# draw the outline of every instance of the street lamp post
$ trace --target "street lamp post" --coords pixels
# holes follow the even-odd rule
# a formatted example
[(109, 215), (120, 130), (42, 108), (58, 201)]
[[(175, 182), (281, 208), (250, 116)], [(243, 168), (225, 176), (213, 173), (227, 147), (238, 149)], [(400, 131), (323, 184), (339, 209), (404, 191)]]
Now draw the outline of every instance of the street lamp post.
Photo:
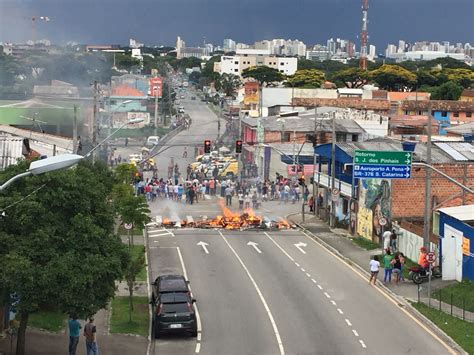
[(63, 154), (31, 162), (29, 169), (25, 172), (17, 175), (11, 178), (6, 182), (0, 186), (0, 191), (5, 190), (9, 185), (15, 181), (27, 176), (32, 175), (37, 175), (68, 168), (76, 164), (85, 157), (75, 154)]
[(124, 127), (129, 124), (133, 124), (142, 122), (145, 120), (142, 118), (136, 118), (126, 122), (119, 127), (114, 131), (111, 133), (100, 142), (94, 147), (84, 156), (85, 158), (89, 156), (104, 143), (109, 139), (116, 133)]

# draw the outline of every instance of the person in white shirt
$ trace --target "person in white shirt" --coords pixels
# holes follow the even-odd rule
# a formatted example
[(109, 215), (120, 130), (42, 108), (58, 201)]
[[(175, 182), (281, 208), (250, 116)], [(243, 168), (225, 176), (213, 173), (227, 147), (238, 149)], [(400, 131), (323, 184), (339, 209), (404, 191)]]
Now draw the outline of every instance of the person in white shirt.
[(374, 281), (373, 284), (376, 285), (377, 276), (379, 271), (380, 265), (380, 263), (376, 254), (371, 261), (369, 263), (370, 270), (371, 274), (371, 276), (369, 280), (369, 284), (371, 284), (373, 278)]
[(390, 241), (392, 232), (389, 230), (388, 230), (383, 233), (384, 249), (384, 253), (390, 246)]

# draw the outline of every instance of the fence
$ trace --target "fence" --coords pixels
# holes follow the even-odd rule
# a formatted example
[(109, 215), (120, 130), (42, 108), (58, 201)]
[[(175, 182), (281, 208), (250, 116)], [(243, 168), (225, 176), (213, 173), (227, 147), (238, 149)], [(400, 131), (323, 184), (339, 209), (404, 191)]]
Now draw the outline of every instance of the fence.
[(441, 289), (436, 290), (433, 294), (435, 297), (428, 297), (425, 287), (419, 287), (418, 292), (418, 302), (421, 302), (432, 308), (468, 322), (474, 323), (474, 301), (472, 297), (461, 296), (449, 291)]
[[(416, 262), (418, 260), (420, 253), (420, 249), (423, 245), (423, 238), (418, 235), (407, 230), (403, 228), (394, 221), (393, 226), (398, 232), (398, 247), (399, 251), (403, 253), (407, 257), (412, 260)], [(438, 258), (438, 247), (435, 243), (430, 243), (430, 250), (435, 252), (435, 253)], [(439, 265), (438, 260), (436, 265)]]

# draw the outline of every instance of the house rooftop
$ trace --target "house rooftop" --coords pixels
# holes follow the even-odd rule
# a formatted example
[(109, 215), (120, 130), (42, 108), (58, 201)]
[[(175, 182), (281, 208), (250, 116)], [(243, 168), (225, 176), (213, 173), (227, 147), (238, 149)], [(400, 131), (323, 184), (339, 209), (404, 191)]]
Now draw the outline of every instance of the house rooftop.
[[(353, 157), (356, 150), (385, 151), (404, 151), (401, 142), (386, 138), (378, 138), (362, 142), (338, 142), (337, 146), (350, 156)], [(437, 142), (432, 145), (431, 158), (433, 164), (455, 164), (461, 161), (463, 162), (474, 161), (474, 155), (469, 158), (457, 150), (456, 143), (442, 143), (445, 144), (454, 145), (451, 149), (458, 154), (462, 155), (463, 158), (455, 157), (447, 152), (447, 150), (441, 148)], [(413, 161), (422, 162), (426, 162), (427, 150), (427, 145), (423, 143), (417, 143), (414, 151)], [(474, 150), (474, 145), (470, 143), (464, 142), (468, 145)], [(462, 148), (468, 150), (468, 146)]]
[(438, 211), (464, 222), (473, 221), (474, 221), (474, 204), (470, 204), (472, 205), (468, 205), (451, 207), (442, 208), (438, 209)]
[(420, 101), (406, 100), (402, 102), (401, 107), (402, 110), (415, 111), (427, 111), (430, 109), (433, 111), (438, 111), (461, 112), (474, 112), (474, 102), (462, 101), (440, 100), (428, 100)]
[(474, 134), (474, 122), (469, 122), (471, 123), (467, 123), (452, 127), (445, 128), (447, 132), (459, 135)]
[[(261, 124), (266, 131), (285, 131), (308, 132), (312, 132), (316, 129), (323, 132), (332, 132), (332, 120), (324, 116), (324, 114), (330, 111), (334, 111), (334, 108), (318, 108), (318, 112), (316, 117), (314, 112), (300, 114), (291, 116), (287, 115), (279, 116), (272, 116), (261, 118)], [(348, 133), (361, 134), (365, 132), (355, 120), (345, 119), (335, 119), (336, 132), (343, 132)], [(245, 118), (241, 121), (247, 125), (253, 127), (257, 127), (257, 119), (253, 118)]]

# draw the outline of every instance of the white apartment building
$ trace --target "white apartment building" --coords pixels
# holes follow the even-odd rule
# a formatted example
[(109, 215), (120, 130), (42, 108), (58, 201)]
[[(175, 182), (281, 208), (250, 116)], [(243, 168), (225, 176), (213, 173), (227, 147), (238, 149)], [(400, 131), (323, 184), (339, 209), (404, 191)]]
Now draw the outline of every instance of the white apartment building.
[(376, 47), (373, 45), (369, 45), (369, 49), (368, 58), (373, 59), (377, 57), (376, 52)]
[(229, 52), (237, 50), (236, 49), (236, 42), (231, 39), (224, 39), (223, 42), (223, 49), (225, 52)]
[(226, 73), (241, 76), (243, 71), (248, 68), (252, 67), (265, 65), (278, 70), (285, 75), (293, 75), (297, 70), (297, 58), (293, 57), (277, 57), (269, 54), (268, 50), (249, 49), (237, 50), (237, 55), (233, 56), (222, 56), (221, 59), (220, 64), (214, 66), (214, 71), (218, 72), (221, 74)]

